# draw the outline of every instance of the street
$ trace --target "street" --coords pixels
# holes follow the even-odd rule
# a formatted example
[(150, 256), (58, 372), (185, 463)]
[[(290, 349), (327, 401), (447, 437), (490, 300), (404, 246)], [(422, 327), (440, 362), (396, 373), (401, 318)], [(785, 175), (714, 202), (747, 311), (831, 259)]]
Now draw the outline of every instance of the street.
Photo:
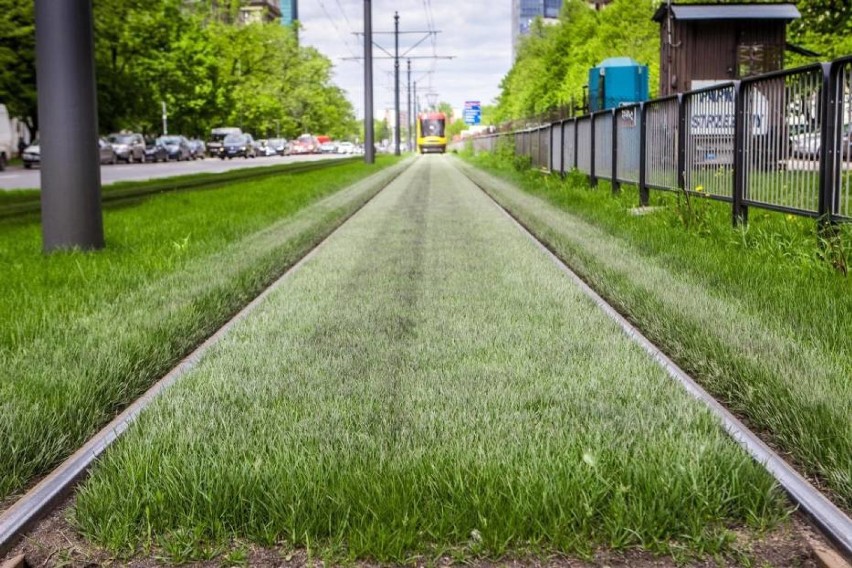
[[(201, 173), (219, 173), (240, 168), (279, 165), (300, 161), (313, 161), (334, 158), (342, 158), (347, 156), (333, 154), (315, 154), (317, 155), (280, 156), (246, 159), (223, 160), (216, 158), (183, 162), (145, 163), (101, 165), (101, 177), (103, 185), (124, 181), (137, 181)], [(40, 188), (40, 173), (38, 168), (27, 170), (20, 166), (12, 166), (0, 173), (0, 190), (35, 189)]]

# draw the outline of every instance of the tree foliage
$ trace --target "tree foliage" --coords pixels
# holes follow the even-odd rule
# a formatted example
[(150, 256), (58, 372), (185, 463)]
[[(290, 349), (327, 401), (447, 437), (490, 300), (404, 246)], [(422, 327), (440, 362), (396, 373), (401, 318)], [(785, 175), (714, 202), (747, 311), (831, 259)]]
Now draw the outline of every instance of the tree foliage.
[[(95, 52), (98, 93), (99, 127), (104, 132), (128, 129), (154, 135), (162, 130), (162, 103), (166, 103), (169, 131), (202, 137), (213, 127), (227, 125), (239, 126), (257, 136), (281, 135), (292, 138), (305, 131), (341, 137), (358, 133), (353, 109), (341, 90), (331, 83), (332, 62), (312, 48), (299, 46), (293, 29), (276, 24), (237, 25), (238, 1), (224, 2), (172, 0), (94, 0)], [(0, 0), (0, 98), (16, 116), (37, 118), (32, 1)]]
[[(608, 57), (627, 56), (649, 66), (649, 83), (652, 97), (658, 84), (659, 64), (659, 27), (651, 18), (661, 0), (615, 0), (602, 11), (590, 10), (585, 0), (564, 0), (559, 25), (547, 26), (540, 21), (534, 22), (529, 36), (521, 40), (514, 65), (501, 83), (501, 91), (494, 119), (499, 122), (536, 115), (555, 108), (569, 106), (580, 107), (583, 101), (583, 88), (588, 82), (588, 70)], [(796, 4), (803, 17), (791, 23), (788, 30), (788, 40), (819, 53), (821, 61), (852, 54), (852, 3), (848, 0), (799, 0)], [(814, 61), (814, 58), (787, 55), (786, 66), (793, 66)], [(677, 0), (681, 3), (707, 2), (705, 0)], [(744, 0), (716, 0), (720, 3), (738, 3)]]

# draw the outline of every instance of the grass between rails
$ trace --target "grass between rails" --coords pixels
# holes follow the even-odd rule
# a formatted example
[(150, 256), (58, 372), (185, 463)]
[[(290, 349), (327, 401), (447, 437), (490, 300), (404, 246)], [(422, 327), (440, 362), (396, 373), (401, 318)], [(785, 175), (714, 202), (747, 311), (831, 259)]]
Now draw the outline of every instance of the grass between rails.
[(600, 546), (618, 548), (638, 546), (663, 552), (714, 553), (729, 544), (727, 527), (770, 526), (784, 514), (784, 501), (767, 474), (730, 441), (710, 415), (689, 397), (443, 158), (421, 159), (328, 241), (328, 245), (232, 332), (193, 372), (158, 399), (103, 458), (76, 497), (75, 523), (89, 538), (113, 550), (163, 555), (175, 562), (216, 556), (234, 539), (307, 548), (332, 560), (364, 558), (405, 563), (450, 553), (458, 557), (553, 551), (587, 553)]
[(171, 366), (368, 199), (394, 172), (387, 170), (363, 180), (394, 162), (389, 158), (373, 168), (355, 164), (293, 176), (282, 176), (227, 187), (215, 192), (187, 192), (151, 198), (140, 205), (105, 211), (106, 250), (96, 253), (73, 252), (41, 255), (40, 225), (19, 220), (0, 223), (0, 315), (0, 499), (22, 489), (34, 476), (40, 475), (63, 459)]
[(708, 389), (830, 491), (839, 506), (852, 511), (852, 295), (852, 281), (834, 267), (849, 264), (852, 234), (848, 227), (840, 227), (838, 239), (820, 245), (813, 221), (752, 209), (748, 229), (731, 229), (729, 206), (697, 198), (687, 201), (681, 196), (652, 191), (652, 204), (663, 209), (648, 215), (629, 214), (638, 201), (636, 189), (627, 187), (615, 197), (605, 184), (593, 191), (581, 176), (569, 176), (567, 180), (516, 171), (503, 158), (482, 155), (473, 162), (498, 175), (500, 179), (469, 169), (493, 196), (516, 215), (574, 269)]

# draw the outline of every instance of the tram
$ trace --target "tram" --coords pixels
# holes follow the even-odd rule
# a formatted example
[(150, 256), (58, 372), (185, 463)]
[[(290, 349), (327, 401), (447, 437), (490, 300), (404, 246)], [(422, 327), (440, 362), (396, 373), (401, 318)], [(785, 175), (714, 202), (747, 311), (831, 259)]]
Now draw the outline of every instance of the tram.
[(446, 128), (446, 114), (438, 112), (426, 112), (419, 115), (416, 122), (417, 132), (417, 151), (422, 154), (434, 152), (439, 153), (445, 153), (447, 145)]

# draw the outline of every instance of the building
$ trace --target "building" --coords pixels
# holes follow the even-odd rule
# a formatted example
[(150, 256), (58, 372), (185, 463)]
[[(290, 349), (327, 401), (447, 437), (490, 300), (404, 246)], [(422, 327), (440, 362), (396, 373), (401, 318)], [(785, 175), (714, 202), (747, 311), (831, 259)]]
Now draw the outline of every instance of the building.
[(275, 0), (249, 0), (242, 5), (239, 9), (239, 22), (244, 25), (255, 23), (271, 23), (281, 18), (281, 11)]
[(298, 0), (280, 0), (280, 5), (281, 21), (282, 25), (291, 25), (298, 20)]
[[(558, 23), (562, 5), (562, 0), (512, 0), (512, 26), (513, 60), (516, 55), (520, 38), (529, 34), (531, 25), (536, 18), (541, 18), (545, 25)], [(587, 3), (590, 8), (599, 11), (613, 0), (588, 0)]]
[(710, 85), (714, 82), (734, 80), (783, 68), (785, 50), (803, 51), (786, 42), (786, 26), (792, 21), (801, 17), (795, 4), (717, 4), (661, 5), (652, 18), (660, 24), (661, 49), (660, 56), (660, 97)]
[(512, 26), (513, 58), (515, 56), (518, 44), (521, 37), (529, 34), (531, 25), (536, 18), (541, 18), (547, 23), (556, 23), (558, 19), (562, 4), (562, 0), (512, 0)]

